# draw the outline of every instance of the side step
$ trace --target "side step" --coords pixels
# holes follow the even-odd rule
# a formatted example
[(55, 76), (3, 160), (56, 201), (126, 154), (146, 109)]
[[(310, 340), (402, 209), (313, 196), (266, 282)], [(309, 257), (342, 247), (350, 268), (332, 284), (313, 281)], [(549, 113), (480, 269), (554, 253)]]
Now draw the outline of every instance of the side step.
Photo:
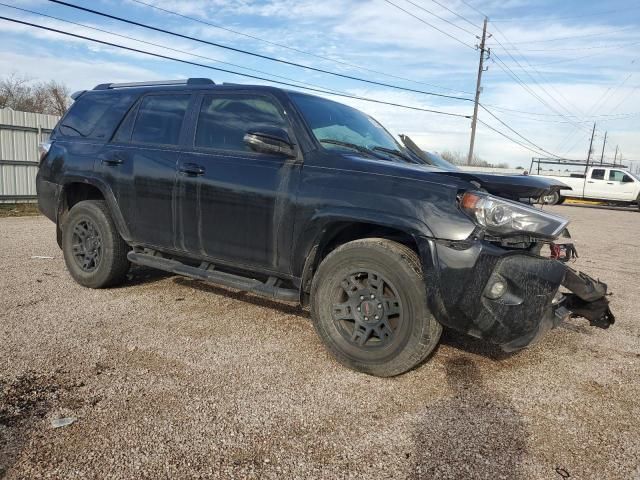
[(273, 299), (292, 302), (299, 302), (299, 292), (294, 289), (288, 289), (277, 286), (278, 281), (277, 277), (271, 277), (265, 282), (229, 273), (214, 270), (212, 264), (204, 263), (199, 267), (189, 266), (178, 261), (148, 254), (131, 251), (127, 255), (130, 262), (140, 265), (158, 269), (193, 278), (206, 281)]

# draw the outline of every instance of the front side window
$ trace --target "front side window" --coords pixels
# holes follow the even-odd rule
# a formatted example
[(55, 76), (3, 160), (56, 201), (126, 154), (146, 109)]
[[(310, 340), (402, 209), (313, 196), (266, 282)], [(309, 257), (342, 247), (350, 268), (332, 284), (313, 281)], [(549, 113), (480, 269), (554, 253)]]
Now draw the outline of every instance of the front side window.
[(177, 145), (179, 142), (179, 138), (183, 120), (189, 103), (190, 95), (152, 95), (144, 97), (139, 107), (131, 138), (132, 142), (148, 143), (166, 145)]
[(287, 122), (275, 103), (265, 97), (250, 95), (221, 95), (208, 95), (203, 98), (196, 131), (195, 146), (200, 147), (236, 151), (248, 152), (253, 150), (244, 141), (244, 137), (249, 129), (258, 129), (263, 126), (287, 129)]
[(603, 169), (595, 169), (592, 171), (592, 175), (591, 178), (593, 179), (600, 180), (604, 180), (605, 176), (605, 170)]
[[(609, 179), (611, 181), (622, 182), (631, 180), (629, 178), (624, 172), (615, 170), (610, 170)], [(625, 176), (627, 179), (629, 180), (625, 180)]]
[(352, 144), (362, 148), (371, 149), (378, 147), (395, 150), (399, 147), (393, 136), (388, 132), (374, 119), (354, 108), (335, 102), (317, 97), (290, 92), (290, 96), (302, 114), (317, 140), (327, 149), (344, 149), (344, 146), (331, 143), (332, 141)]

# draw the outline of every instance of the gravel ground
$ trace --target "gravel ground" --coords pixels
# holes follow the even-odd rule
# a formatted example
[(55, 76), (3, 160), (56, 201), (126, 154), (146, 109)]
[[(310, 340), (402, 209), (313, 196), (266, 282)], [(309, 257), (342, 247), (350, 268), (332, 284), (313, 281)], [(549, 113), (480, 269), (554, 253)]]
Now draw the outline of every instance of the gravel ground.
[[(640, 298), (639, 213), (562, 206), (552, 209), (571, 217), (580, 257), (576, 266), (607, 281), (615, 295), (611, 303), (618, 321), (608, 332), (591, 328), (578, 319), (549, 333), (539, 345), (509, 356), (484, 343), (448, 332), (431, 360), (414, 371), (394, 379), (376, 379), (341, 368), (324, 350), (313, 330), (307, 313), (299, 308), (144, 269), (133, 269), (130, 282), (121, 288), (97, 291), (81, 288), (67, 275), (52, 223), (41, 217), (0, 219), (0, 478), (156, 478), (181, 477), (254, 478), (568, 478), (640, 478), (640, 329), (636, 303)], [(73, 425), (53, 429), (53, 419), (75, 417)]]

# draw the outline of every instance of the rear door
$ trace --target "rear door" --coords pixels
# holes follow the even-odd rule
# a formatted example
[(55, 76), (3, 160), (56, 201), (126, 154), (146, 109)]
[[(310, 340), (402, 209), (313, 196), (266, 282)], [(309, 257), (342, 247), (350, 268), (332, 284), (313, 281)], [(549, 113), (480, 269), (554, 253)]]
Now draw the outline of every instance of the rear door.
[(176, 166), (181, 149), (180, 145), (184, 138), (184, 120), (192, 95), (180, 93), (159, 93), (153, 92), (143, 96), (125, 118), (114, 138), (109, 152), (102, 160), (102, 169), (106, 177), (110, 176), (117, 187), (116, 197), (129, 228), (133, 241), (147, 245), (165, 249), (174, 249), (173, 194), (176, 175)]
[(285, 111), (277, 99), (265, 93), (221, 92), (217, 93), (203, 93), (197, 100), (194, 117), (192, 148), (179, 159), (177, 183), (177, 248), (235, 266), (284, 273), (289, 272), (290, 246), (293, 227), (295, 192), (302, 163), (279, 155), (254, 152), (243, 141), (245, 133), (251, 128), (266, 126), (284, 128), (294, 140), (294, 134)]
[(604, 168), (593, 168), (587, 176), (584, 189), (584, 198), (607, 199), (610, 193), (606, 177), (607, 170)]

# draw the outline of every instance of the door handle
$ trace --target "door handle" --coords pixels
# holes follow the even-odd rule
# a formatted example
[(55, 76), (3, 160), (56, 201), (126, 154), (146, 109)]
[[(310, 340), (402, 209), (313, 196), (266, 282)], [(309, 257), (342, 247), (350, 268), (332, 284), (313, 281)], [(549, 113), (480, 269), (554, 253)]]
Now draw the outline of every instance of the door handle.
[(114, 155), (108, 158), (102, 159), (102, 163), (109, 166), (116, 166), (121, 164), (124, 163), (124, 159), (120, 154), (116, 153)]
[(197, 164), (191, 163), (185, 163), (179, 168), (179, 172), (186, 175), (193, 176), (202, 176), (205, 172), (205, 168)]
[(612, 182), (607, 182), (608, 185), (614, 185), (614, 183)]
[(591, 183), (590, 184), (594, 183), (594, 181), (587, 181), (587, 183)]

